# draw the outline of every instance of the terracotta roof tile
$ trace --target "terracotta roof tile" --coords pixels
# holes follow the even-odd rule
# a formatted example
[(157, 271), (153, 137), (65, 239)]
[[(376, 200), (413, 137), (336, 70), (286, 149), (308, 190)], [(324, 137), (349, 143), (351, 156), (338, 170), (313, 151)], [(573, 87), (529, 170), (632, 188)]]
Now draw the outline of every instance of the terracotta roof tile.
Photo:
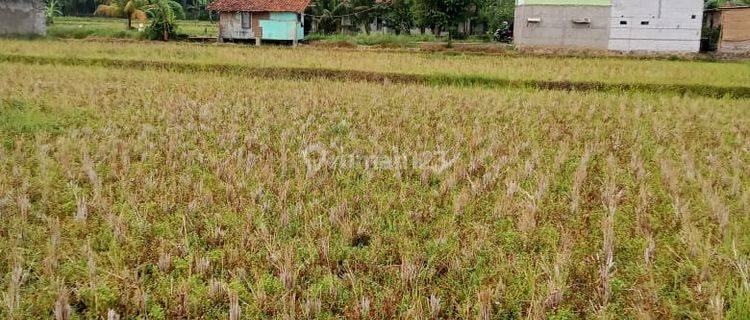
[(207, 10), (229, 12), (239, 11), (260, 12), (266, 11), (275, 12), (302, 12), (309, 4), (311, 0), (217, 0), (207, 6)]

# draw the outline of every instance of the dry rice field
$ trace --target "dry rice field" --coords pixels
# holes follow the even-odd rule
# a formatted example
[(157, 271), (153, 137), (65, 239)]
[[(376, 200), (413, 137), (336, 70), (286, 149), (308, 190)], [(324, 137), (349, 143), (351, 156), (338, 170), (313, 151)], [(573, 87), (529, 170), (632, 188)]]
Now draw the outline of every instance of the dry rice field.
[(513, 57), (297, 48), (0, 39), (0, 317), (15, 319), (218, 319), (392, 319), (575, 319), (750, 318), (750, 71), (750, 63), (587, 58)]

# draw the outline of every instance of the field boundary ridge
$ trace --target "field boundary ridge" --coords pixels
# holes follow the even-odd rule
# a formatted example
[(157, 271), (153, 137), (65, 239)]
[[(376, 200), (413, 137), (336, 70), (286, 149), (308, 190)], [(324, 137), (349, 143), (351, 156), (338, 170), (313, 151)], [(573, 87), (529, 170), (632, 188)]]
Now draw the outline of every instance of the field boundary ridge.
[(162, 70), (176, 72), (206, 72), (231, 75), (240, 75), (273, 79), (311, 80), (318, 79), (327, 79), (337, 81), (353, 81), (377, 83), (390, 83), (493, 88), (526, 88), (543, 90), (611, 92), (636, 92), (659, 93), (719, 98), (750, 99), (750, 87), (736, 86), (720, 86), (697, 84), (618, 83), (591, 81), (515, 80), (471, 75), (419, 74), (317, 68), (293, 67), (260, 67), (238, 64), (206, 64), (186, 62), (177, 62), (150, 60), (136, 60), (97, 58), (62, 57), (10, 54), (0, 54), (0, 62), (46, 65), (89, 66), (143, 70)]

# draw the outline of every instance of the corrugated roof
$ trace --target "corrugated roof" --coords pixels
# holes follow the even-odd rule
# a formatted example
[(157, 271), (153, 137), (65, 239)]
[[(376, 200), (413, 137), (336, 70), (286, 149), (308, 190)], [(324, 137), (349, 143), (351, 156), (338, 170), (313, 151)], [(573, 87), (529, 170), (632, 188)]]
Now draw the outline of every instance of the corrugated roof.
[(517, 5), (597, 5), (606, 6), (611, 5), (611, 0), (517, 0)]
[(207, 6), (207, 10), (229, 12), (241, 11), (256, 12), (302, 12), (309, 4), (311, 0), (217, 0)]

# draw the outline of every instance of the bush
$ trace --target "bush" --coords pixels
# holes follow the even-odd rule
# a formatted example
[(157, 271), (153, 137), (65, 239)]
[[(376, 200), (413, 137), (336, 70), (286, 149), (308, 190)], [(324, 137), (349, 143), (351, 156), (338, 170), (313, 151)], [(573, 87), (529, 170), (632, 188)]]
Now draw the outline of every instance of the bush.
[(155, 20), (152, 20), (151, 24), (145, 29), (144, 34), (145, 38), (151, 40), (162, 40), (166, 41), (173, 38), (177, 38), (177, 26), (172, 23), (167, 23)]
[(412, 47), (416, 46), (418, 42), (429, 42), (438, 40), (434, 35), (399, 35), (387, 33), (373, 33), (371, 34), (344, 35), (342, 34), (324, 35), (320, 34), (311, 34), (306, 36), (306, 40), (311, 41), (341, 42), (345, 42), (358, 45), (371, 46), (404, 47)]

